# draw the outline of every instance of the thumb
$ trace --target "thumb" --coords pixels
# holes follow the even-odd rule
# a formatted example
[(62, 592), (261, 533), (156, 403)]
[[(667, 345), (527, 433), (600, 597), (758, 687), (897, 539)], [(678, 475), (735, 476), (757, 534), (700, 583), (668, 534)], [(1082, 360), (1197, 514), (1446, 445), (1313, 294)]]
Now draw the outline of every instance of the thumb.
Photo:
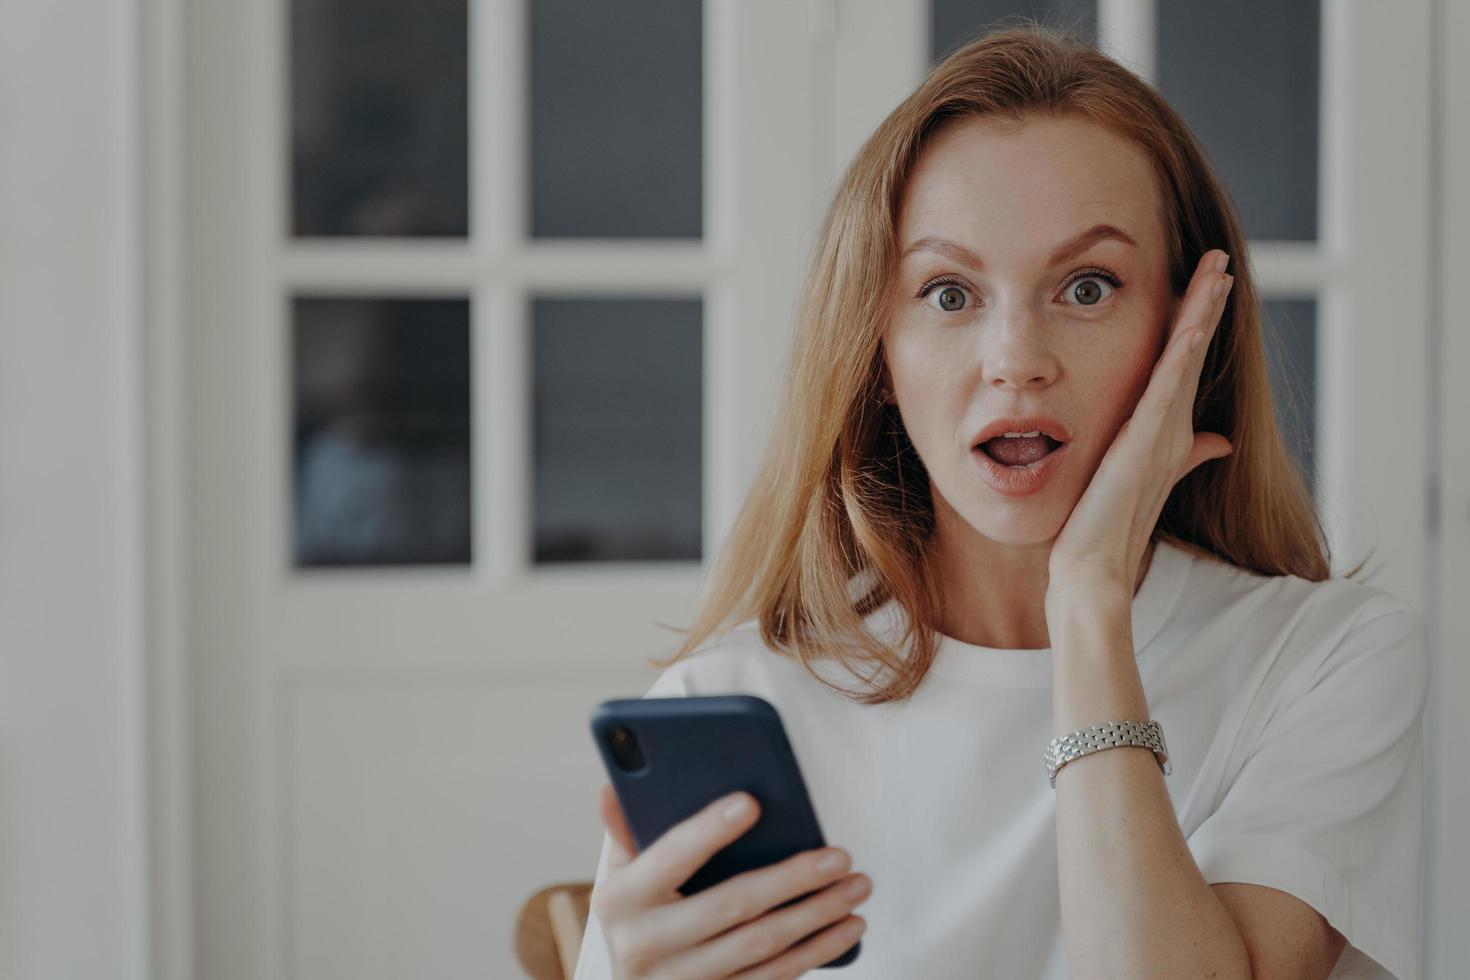
[(599, 807), (601, 818), (609, 833), (609, 845), (608, 868), (619, 868), (629, 864), (637, 855), (638, 851), (619, 801), (610, 783), (604, 783), (600, 791)]
[(1217, 433), (1203, 432), (1195, 434), (1195, 441), (1184, 471), (1186, 475), (1205, 462), (1227, 456), (1234, 452), (1234, 447), (1225, 437)]

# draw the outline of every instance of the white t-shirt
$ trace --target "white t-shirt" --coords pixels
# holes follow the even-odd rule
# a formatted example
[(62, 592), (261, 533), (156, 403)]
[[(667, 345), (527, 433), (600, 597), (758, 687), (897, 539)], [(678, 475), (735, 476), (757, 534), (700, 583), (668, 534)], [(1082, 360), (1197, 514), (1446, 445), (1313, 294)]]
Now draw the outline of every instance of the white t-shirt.
[[(1253, 882), (1289, 892), (1321, 912), (1349, 941), (1331, 977), (1418, 980), (1423, 787), (1421, 722), (1430, 671), (1424, 620), (1405, 600), (1362, 582), (1261, 576), (1160, 542), (1131, 608), (1135, 651), (1152, 718), (1162, 724), (1173, 770), (1165, 781), (1184, 836), (1207, 882)], [(1052, 733), (1051, 651), (983, 648), (942, 636), (931, 671), (907, 701), (867, 706), (849, 701), (808, 675), (801, 664), (765, 647), (753, 620), (666, 668), (644, 697), (748, 693), (769, 700), (781, 715), (828, 844), (843, 847), (874, 883), (869, 898), (854, 910), (867, 921), (859, 957), (852, 965), (820, 973), (844, 980), (1067, 977), (1059, 898), (1054, 792), (1046, 776), (1043, 753)], [(589, 918), (574, 980), (611, 978), (608, 948), (595, 914)], [(871, 629), (899, 631), (903, 611), (892, 601), (867, 619)], [(824, 676), (850, 690), (858, 685), (850, 674), (818, 665)], [(595, 881), (606, 874), (606, 832)]]

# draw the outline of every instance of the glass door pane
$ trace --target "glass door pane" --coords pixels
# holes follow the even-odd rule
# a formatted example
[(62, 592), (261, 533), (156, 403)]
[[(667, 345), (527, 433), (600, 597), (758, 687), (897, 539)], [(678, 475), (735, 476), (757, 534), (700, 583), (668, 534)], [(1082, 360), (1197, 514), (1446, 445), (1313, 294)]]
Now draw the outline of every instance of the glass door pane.
[(931, 64), (940, 61), (945, 56), (986, 29), (1004, 26), (1001, 20), (1025, 17), (1071, 30), (1090, 44), (1096, 45), (1097, 27), (1097, 0), (1038, 0), (1034, 2), (1018, 2), (1014, 0), (932, 0), (931, 15)]
[(1162, 3), (1157, 5), (1158, 87), (1197, 134), (1234, 195), (1248, 236), (1256, 240), (1316, 241), (1318, 234), (1320, 11), (1317, 0), (1246, 0), (1230, 4)]
[(697, 0), (641, 0), (613, 3), (587, 3), (582, 0), (538, 0), (530, 4), (529, 162), (532, 238), (701, 238), (703, 234), (703, 4)]
[(467, 0), (418, 0), (410, 5), (392, 0), (292, 0), (290, 7), (290, 77), (288, 81), (291, 147), (291, 229), (295, 236), (465, 236), (468, 232), (468, 77)]

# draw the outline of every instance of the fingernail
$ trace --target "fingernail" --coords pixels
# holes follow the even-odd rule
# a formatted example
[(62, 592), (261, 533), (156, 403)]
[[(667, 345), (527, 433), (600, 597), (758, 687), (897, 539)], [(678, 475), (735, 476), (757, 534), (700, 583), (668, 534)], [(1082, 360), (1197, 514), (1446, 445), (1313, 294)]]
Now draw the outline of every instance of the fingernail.
[(845, 855), (841, 852), (832, 852), (821, 859), (817, 865), (817, 870), (823, 874), (827, 874), (835, 872), (842, 868), (845, 863)]
[(749, 812), (750, 803), (748, 797), (741, 795), (726, 807), (722, 814), (725, 820), (733, 822), (738, 820)]
[(1223, 273), (1227, 267), (1230, 258), (1228, 253), (1222, 253), (1217, 258), (1215, 264), (1215, 271)]
[(1195, 331), (1189, 341), (1189, 349), (1192, 351), (1197, 349), (1203, 338), (1203, 333), (1199, 331)]
[(1224, 293), (1226, 282), (1225, 280), (1218, 280), (1212, 289), (1212, 301), (1218, 301)]
[(869, 886), (869, 879), (859, 877), (849, 882), (842, 888), (846, 897), (854, 899), (862, 897), (866, 893)]

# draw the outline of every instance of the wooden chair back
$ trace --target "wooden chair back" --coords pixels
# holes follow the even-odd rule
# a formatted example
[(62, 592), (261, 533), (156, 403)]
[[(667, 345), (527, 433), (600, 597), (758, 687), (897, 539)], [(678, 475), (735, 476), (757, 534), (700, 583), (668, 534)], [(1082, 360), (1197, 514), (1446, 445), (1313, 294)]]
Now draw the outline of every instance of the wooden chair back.
[(559, 883), (544, 887), (528, 898), (522, 907), (515, 928), (515, 946), (518, 959), (532, 980), (572, 980), (589, 912), (593, 881)]

